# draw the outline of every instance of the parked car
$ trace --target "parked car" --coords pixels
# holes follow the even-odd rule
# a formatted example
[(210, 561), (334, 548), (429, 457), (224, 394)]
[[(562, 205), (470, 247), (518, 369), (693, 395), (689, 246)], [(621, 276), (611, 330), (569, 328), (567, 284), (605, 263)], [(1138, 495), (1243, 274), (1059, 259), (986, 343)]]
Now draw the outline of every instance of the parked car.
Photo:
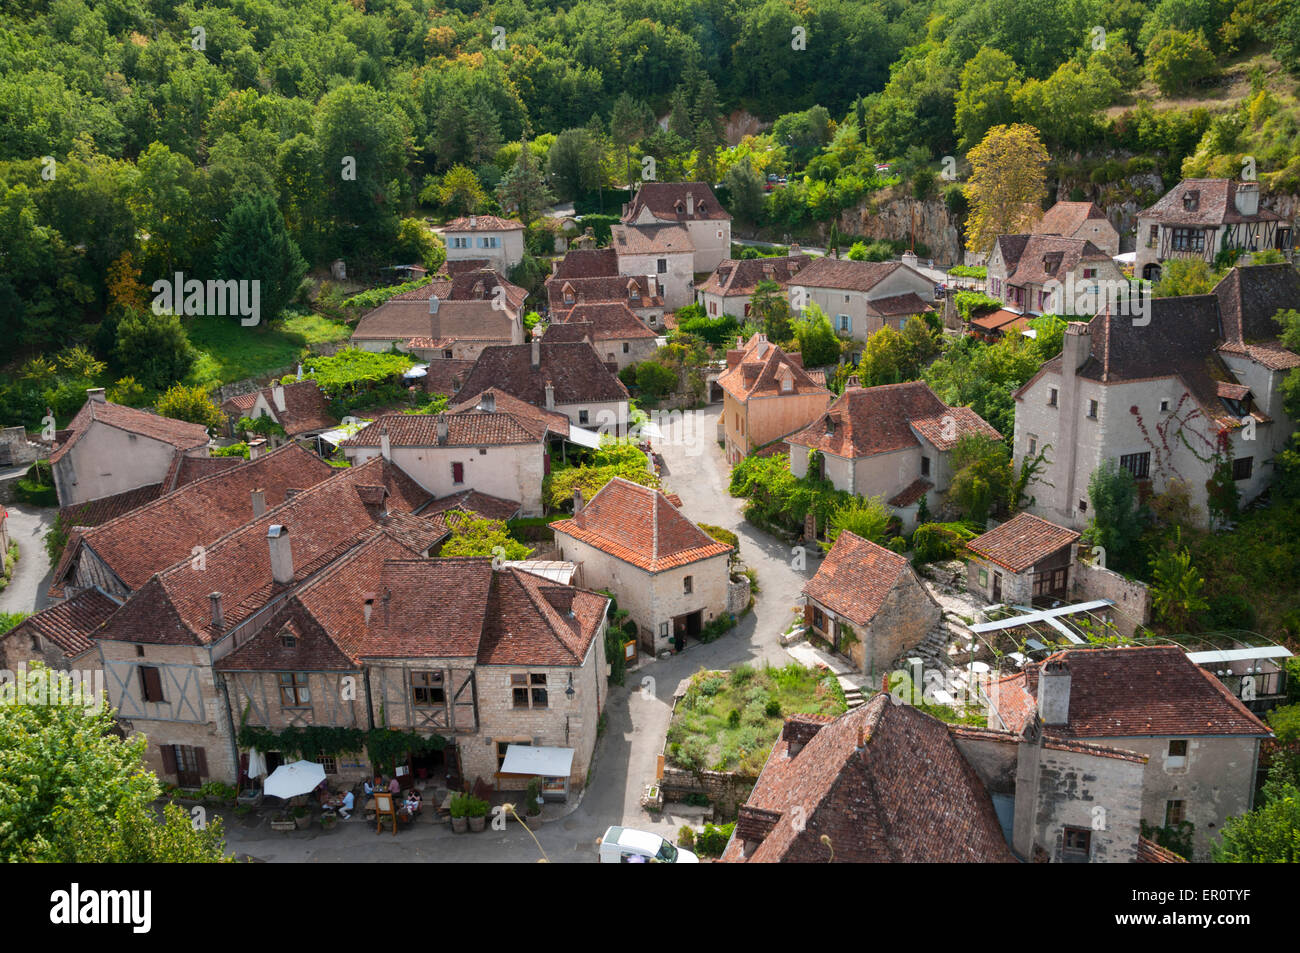
[(616, 826), (612, 826), (607, 829), (599, 844), (599, 863), (699, 863), (698, 857), (690, 851), (675, 845), (661, 836), (650, 832)]

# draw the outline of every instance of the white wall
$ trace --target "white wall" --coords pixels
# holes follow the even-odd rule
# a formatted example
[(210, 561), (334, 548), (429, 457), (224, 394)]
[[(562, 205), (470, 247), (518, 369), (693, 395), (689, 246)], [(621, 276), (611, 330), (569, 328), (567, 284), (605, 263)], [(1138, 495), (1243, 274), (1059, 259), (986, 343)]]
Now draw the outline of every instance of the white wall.
[[(524, 252), (523, 230), (506, 231), (460, 232), (444, 234), (447, 260), (487, 259), (503, 271), (521, 262)], [(500, 248), (488, 248), (480, 247), (481, 239), (496, 238), (500, 241)], [(470, 248), (453, 248), (455, 240), (460, 238), (468, 239)]]
[[(694, 279), (692, 251), (660, 254), (618, 254), (618, 267), (620, 275), (635, 276), (654, 276), (660, 285), (666, 309), (672, 311), (690, 304), (694, 301), (693, 283)], [(659, 259), (666, 259), (668, 271), (663, 274), (658, 271)]]
[[(392, 447), (392, 461), (426, 490), (438, 497), (471, 489), (494, 496), (521, 501), (523, 515), (536, 516), (542, 513), (541, 491), (544, 474), (544, 447), (539, 443), (481, 448), (460, 446), (448, 447)], [(379, 448), (345, 448), (348, 457), (356, 466), (380, 455)], [(453, 463), (464, 464), (464, 481), (458, 484), (453, 482)]]
[[(171, 466), (176, 449), (170, 444), (141, 435), (130, 433), (93, 421), (73, 446), (52, 468), (60, 505), (65, 506), (101, 498), (162, 481)], [(205, 448), (189, 455), (208, 456)]]

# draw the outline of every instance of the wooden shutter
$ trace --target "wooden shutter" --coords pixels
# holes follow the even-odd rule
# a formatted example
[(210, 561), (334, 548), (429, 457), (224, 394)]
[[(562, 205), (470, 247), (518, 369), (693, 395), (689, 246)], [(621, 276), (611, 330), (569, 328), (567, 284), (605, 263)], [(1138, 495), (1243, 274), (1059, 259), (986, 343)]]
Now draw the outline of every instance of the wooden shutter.
[(197, 763), (198, 773), (200, 777), (208, 777), (209, 775), (206, 757), (206, 751), (204, 747), (194, 747), (193, 751)]
[(144, 700), (150, 702), (160, 702), (165, 701), (161, 685), (160, 671), (156, 667), (144, 666), (140, 668)]
[(166, 774), (175, 774), (177, 770), (175, 751), (173, 745), (161, 745), (160, 749), (162, 757), (164, 772)]

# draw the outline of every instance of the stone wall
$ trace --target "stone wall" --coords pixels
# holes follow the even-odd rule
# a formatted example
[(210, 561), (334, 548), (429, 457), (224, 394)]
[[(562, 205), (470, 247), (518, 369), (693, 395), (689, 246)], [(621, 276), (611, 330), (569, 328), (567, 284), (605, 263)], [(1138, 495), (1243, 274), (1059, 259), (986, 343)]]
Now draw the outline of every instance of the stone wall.
[(841, 231), (866, 237), (868, 241), (875, 239), (907, 241), (914, 235), (916, 243), (924, 245), (936, 263), (956, 263), (962, 261), (962, 251), (956, 225), (956, 219), (941, 200), (919, 201), (903, 193), (907, 186), (898, 186), (884, 193), (882, 197), (842, 213), (838, 225)]
[(704, 795), (714, 804), (714, 821), (721, 822), (735, 819), (739, 806), (746, 802), (756, 782), (757, 777), (730, 772), (701, 771), (697, 772), (665, 766), (661, 786), (665, 801), (682, 801), (689, 795)]
[(0, 429), (0, 467), (26, 465), (34, 462), (43, 455), (48, 455), (48, 451), (41, 446), (28, 440), (25, 428), (21, 426), (15, 426)]
[[(1151, 617), (1151, 594), (1147, 586), (1139, 581), (1129, 579), (1113, 571), (1095, 566), (1080, 560), (1075, 561), (1071, 568), (1070, 599), (1077, 602), (1099, 599), (1108, 599), (1115, 603), (1115, 608), (1104, 613), (1115, 624), (1119, 634), (1126, 637), (1133, 635), (1138, 626), (1147, 624)], [(1080, 545), (1080, 554), (1087, 552), (1086, 548)]]
[(747, 608), (751, 597), (750, 584), (747, 577), (742, 576), (739, 580), (729, 580), (727, 588), (727, 595), (725, 613), (737, 616)]

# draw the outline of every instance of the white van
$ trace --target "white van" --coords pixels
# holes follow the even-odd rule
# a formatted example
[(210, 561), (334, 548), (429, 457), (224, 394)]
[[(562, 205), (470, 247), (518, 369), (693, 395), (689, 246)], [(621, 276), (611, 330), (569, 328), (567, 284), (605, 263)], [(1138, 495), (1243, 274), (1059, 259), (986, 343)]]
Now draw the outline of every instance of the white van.
[(615, 826), (607, 828), (599, 846), (599, 863), (699, 863), (698, 857), (690, 851), (676, 846), (659, 835), (639, 830)]

